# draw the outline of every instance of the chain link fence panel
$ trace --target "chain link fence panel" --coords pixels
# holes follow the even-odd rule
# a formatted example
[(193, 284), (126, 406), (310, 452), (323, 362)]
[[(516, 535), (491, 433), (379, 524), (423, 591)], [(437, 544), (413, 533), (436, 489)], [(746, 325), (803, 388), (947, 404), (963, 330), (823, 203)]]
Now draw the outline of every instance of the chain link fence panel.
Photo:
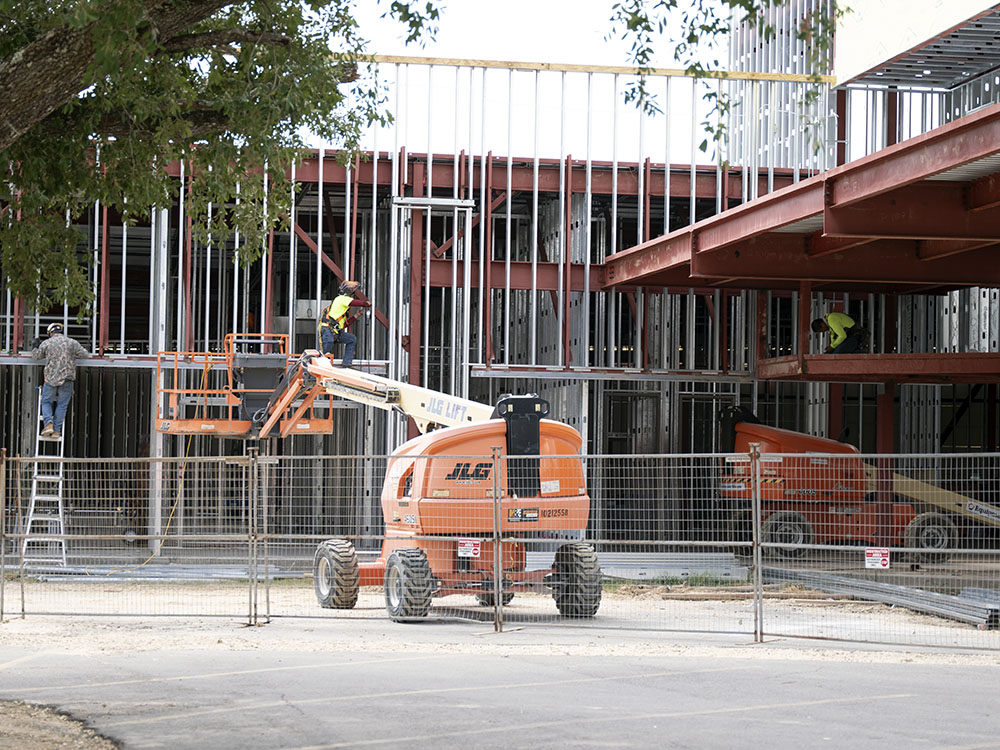
[(244, 457), (117, 461), (6, 459), (2, 470), (4, 613), (223, 615), (259, 622), (274, 617), (366, 618), (417, 621), (433, 617), (490, 623), (496, 628), (542, 622), (587, 628), (739, 633), (758, 640), (774, 635), (953, 647), (1000, 649), (1000, 457), (994, 454), (910, 456), (732, 454), (540, 456), (468, 455), (398, 456), (259, 456), (252, 452)]

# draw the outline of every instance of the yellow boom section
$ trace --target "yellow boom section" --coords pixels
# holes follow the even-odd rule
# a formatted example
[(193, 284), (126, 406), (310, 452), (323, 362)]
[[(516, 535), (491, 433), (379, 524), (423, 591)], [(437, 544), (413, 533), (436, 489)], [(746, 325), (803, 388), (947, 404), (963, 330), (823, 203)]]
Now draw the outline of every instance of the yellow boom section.
[(310, 357), (307, 351), (306, 369), (317, 381), (320, 387), (327, 393), (403, 414), (414, 419), (421, 434), (435, 427), (444, 427), (483, 422), (492, 418), (494, 407), (429, 389), (350, 369), (334, 367), (328, 358), (318, 355)]

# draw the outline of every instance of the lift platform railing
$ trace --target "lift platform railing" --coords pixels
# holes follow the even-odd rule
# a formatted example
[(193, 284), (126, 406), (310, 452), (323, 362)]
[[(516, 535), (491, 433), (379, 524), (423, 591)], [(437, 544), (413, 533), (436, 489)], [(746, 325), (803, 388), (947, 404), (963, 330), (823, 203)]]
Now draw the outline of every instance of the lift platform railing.
[[(287, 399), (274, 406), (275, 389), (286, 387), (289, 374), (300, 359), (289, 351), (289, 336), (281, 334), (234, 333), (225, 335), (223, 352), (161, 352), (157, 354), (157, 403), (156, 428), (158, 432), (183, 435), (206, 434), (237, 438), (256, 438), (263, 420), (278, 426), (277, 434), (329, 434), (333, 431), (332, 397), (313, 394), (305, 398)], [(270, 413), (271, 408), (279, 408), (277, 413)]]

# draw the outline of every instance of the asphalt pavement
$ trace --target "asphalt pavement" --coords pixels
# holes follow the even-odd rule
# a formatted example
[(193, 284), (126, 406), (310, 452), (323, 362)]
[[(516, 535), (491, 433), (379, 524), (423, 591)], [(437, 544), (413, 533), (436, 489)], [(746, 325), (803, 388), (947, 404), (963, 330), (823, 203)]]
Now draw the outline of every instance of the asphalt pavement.
[(481, 623), (441, 622), (406, 625), (373, 621), (348, 623), (349, 632), (334, 633), (344, 622), (283, 619), (254, 630), (226, 620), (212, 623), (218, 642), (207, 647), (204, 628), (189, 646), (175, 632), (158, 646), (158, 623), (148, 624), (146, 648), (86, 647), (88, 620), (76, 620), (79, 644), (5, 637), (0, 624), (0, 697), (56, 706), (128, 748), (204, 749), (215, 748), (310, 750), (359, 747), (456, 748), (805, 748), (1000, 748), (1000, 659), (993, 655), (897, 650), (804, 641), (773, 641), (755, 646), (743, 635), (601, 632), (528, 626), (496, 635)]

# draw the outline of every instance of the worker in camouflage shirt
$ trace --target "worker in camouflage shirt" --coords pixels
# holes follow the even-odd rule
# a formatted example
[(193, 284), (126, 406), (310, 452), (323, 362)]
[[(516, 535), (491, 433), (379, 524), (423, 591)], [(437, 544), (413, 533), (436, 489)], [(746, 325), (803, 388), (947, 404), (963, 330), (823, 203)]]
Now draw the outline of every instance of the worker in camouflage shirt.
[[(41, 435), (56, 440), (61, 439), (63, 426), (68, 408), (73, 392), (76, 374), (76, 358), (89, 356), (88, 352), (77, 342), (63, 334), (63, 326), (59, 323), (51, 323), (47, 329), (48, 337), (44, 342), (37, 338), (33, 342), (32, 358), (37, 359), (45, 358), (44, 377), (41, 399), (41, 412), (44, 425)], [(53, 414), (53, 402), (56, 408)]]

